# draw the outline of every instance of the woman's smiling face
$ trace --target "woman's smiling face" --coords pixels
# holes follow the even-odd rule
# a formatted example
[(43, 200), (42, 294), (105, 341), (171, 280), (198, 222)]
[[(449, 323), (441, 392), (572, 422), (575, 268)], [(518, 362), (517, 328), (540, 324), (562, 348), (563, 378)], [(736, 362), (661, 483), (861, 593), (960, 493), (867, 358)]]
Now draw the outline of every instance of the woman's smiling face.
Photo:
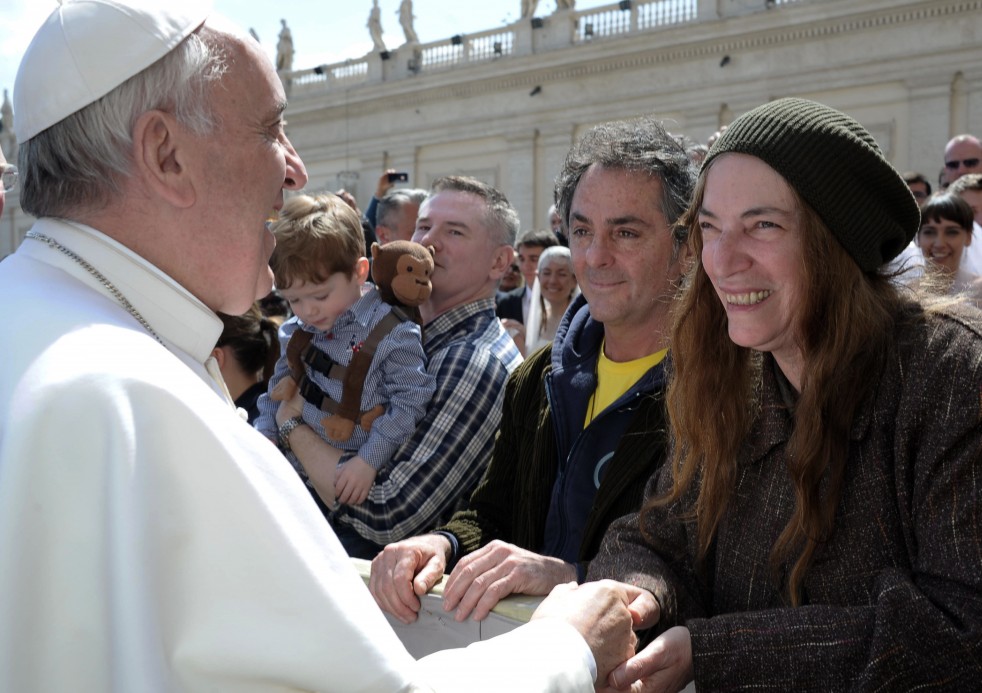
[(712, 163), (707, 175), (699, 221), (703, 241), (702, 264), (726, 312), (730, 339), (737, 345), (773, 354), (787, 376), (800, 361), (800, 349), (796, 336), (796, 320), (804, 294), (802, 284), (803, 253), (800, 230), (800, 210), (792, 189), (782, 176), (760, 159), (744, 154), (723, 154)]

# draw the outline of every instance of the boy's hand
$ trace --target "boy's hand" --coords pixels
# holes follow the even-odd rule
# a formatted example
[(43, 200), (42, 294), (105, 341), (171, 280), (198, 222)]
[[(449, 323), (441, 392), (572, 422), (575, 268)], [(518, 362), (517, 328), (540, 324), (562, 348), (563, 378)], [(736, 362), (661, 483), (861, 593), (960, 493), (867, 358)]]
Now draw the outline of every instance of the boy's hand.
[(356, 505), (364, 502), (377, 474), (376, 470), (360, 457), (356, 456), (338, 468), (335, 486), (338, 503), (350, 505)]

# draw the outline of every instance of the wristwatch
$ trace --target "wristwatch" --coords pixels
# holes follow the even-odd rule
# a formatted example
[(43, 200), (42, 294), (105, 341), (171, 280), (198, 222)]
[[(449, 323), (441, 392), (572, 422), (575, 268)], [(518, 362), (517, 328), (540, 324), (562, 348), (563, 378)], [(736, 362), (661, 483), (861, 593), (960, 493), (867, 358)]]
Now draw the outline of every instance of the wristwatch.
[(296, 416), (287, 420), (279, 427), (278, 434), (281, 450), (286, 451), (291, 450), (289, 442), (289, 437), (293, 430), (304, 423), (301, 417)]

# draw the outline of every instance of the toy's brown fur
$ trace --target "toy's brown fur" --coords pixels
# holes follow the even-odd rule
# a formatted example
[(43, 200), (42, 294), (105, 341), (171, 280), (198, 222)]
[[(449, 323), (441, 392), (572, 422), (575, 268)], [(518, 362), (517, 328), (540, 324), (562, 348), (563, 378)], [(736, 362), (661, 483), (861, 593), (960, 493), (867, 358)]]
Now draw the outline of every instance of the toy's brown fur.
[(372, 277), (383, 301), (392, 305), (407, 308), (410, 315), (418, 324), (423, 324), (418, 307), (428, 300), (432, 290), (430, 279), (434, 268), (434, 249), (413, 242), (397, 240), (382, 246), (374, 242), (371, 249), (373, 261)]

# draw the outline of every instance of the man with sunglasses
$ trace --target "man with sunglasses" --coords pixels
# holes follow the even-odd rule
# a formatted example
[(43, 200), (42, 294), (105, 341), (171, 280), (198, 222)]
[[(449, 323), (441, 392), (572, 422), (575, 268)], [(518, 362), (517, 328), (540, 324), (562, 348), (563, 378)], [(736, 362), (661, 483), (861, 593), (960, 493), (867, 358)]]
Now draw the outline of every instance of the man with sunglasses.
[(970, 173), (982, 173), (982, 142), (975, 136), (968, 134), (963, 134), (955, 137), (949, 141), (945, 148), (944, 155), (944, 176), (946, 184), (952, 183), (963, 175)]

